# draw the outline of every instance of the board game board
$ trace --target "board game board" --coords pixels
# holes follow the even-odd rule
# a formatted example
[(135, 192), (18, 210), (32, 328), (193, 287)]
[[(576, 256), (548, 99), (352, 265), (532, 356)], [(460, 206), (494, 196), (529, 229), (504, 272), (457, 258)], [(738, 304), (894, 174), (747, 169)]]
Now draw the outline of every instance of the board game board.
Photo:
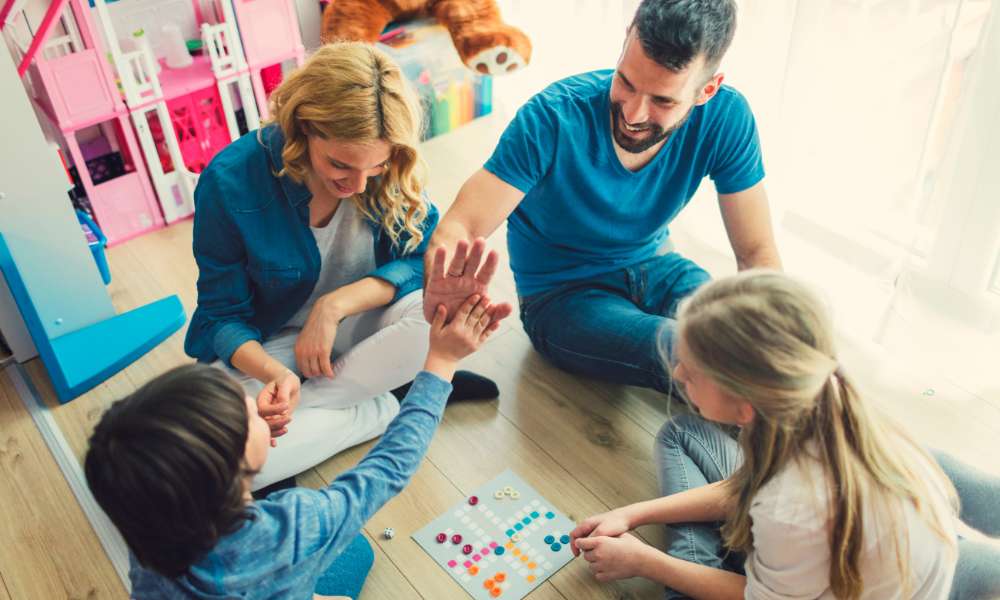
[(576, 524), (555, 509), (553, 505), (509, 469), (478, 488), (467, 498), (414, 534), (412, 538), (474, 598), (484, 600), (499, 598), (506, 600), (520, 600), (574, 558), (569, 546), (569, 534)]

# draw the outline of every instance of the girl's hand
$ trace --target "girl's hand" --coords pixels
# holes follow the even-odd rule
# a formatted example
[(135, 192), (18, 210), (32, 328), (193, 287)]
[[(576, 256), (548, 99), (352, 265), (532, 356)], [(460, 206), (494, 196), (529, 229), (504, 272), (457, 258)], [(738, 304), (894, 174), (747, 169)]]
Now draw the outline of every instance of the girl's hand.
[(300, 389), (301, 382), (297, 376), (289, 370), (268, 382), (258, 396), (257, 401), (258, 411), (260, 415), (268, 424), (271, 430), (271, 443), (272, 447), (276, 446), (276, 438), (287, 433), (287, 426), (291, 421), (291, 414), (299, 403)]
[(649, 553), (657, 551), (629, 533), (625, 533), (619, 537), (600, 536), (580, 538), (575, 541), (576, 546), (583, 551), (583, 555), (596, 579), (601, 582), (607, 582), (644, 575), (644, 566)]
[(324, 376), (330, 378), (335, 377), (331, 362), (331, 356), (339, 324), (342, 317), (335, 308), (321, 297), (313, 306), (305, 323), (296, 340), (294, 351), (298, 368), (304, 377), (308, 378)]
[(571, 550), (575, 556), (579, 556), (580, 550), (576, 544), (576, 539), (591, 536), (597, 537), (601, 536), (616, 537), (626, 533), (631, 530), (631, 524), (622, 509), (616, 509), (611, 511), (592, 516), (583, 521), (570, 533), (571, 541)]

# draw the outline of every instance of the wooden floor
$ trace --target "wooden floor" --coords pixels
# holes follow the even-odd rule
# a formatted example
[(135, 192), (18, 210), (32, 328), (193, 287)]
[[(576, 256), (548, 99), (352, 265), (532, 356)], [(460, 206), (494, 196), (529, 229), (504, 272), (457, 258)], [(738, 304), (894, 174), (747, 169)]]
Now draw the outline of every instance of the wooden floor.
[[(517, 320), (511, 319), (481, 352), (467, 360), (464, 366), (496, 379), (502, 391), (498, 401), (449, 406), (424, 462), (405, 491), (376, 514), (366, 528), (378, 558), (362, 596), (365, 600), (415, 598), (435, 600), (465, 597), (461, 589), (408, 537), (473, 489), (510, 467), (573, 519), (655, 495), (656, 479), (650, 453), (654, 436), (668, 414), (664, 396), (652, 392), (572, 377), (550, 366), (532, 349)], [(0, 372), (0, 580), (0, 600), (26, 600), (126, 598), (125, 591), (5, 374)], [(913, 373), (871, 349), (844, 341), (842, 357), (888, 412), (900, 419), (925, 443), (945, 449), (990, 472), (1000, 474), (996, 440), (1000, 434), (1000, 399), (978, 396), (932, 372)], [(179, 294), (189, 315), (194, 308), (196, 268), (190, 253), (191, 223), (182, 222), (108, 251), (114, 279), (110, 289), (115, 305), (122, 311), (173, 293)], [(108, 404), (169, 367), (189, 361), (182, 352), (182, 331), (116, 376), (66, 406), (57, 406), (46, 375), (38, 360), (26, 367), (78, 458), (83, 455), (90, 430)], [(431, 193), (440, 206), (452, 198), (459, 185), (485, 157), (496, 138), (497, 123), (470, 126), (425, 146), (432, 172)], [(660, 589), (638, 579), (610, 585), (596, 584), (580, 560), (574, 561), (532, 593), (531, 599), (660, 598)], [(372, 443), (351, 449), (299, 477), (301, 485), (322, 486), (356, 463)], [(714, 255), (675, 231), (681, 249), (719, 275), (732, 271), (729, 258)], [(495, 295), (513, 297), (509, 271), (500, 273)], [(648, 526), (638, 533), (651, 544), (661, 543), (660, 529)], [(387, 542), (377, 533), (392, 526), (397, 536)], [(498, 234), (490, 243), (502, 246), (504, 237)], [(475, 149), (457, 154), (455, 147)]]

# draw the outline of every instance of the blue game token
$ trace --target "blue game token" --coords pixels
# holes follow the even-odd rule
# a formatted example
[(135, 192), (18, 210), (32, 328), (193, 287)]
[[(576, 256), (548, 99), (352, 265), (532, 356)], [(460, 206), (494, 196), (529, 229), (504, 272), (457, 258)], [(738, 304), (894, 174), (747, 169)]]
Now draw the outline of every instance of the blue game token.
[(550, 511), (545, 514), (546, 518), (550, 520), (555, 518), (555, 513), (554, 513)]
[(561, 550), (562, 546), (558, 543), (554, 543), (551, 545), (551, 549), (553, 552), (557, 552)]
[(523, 529), (523, 525), (520, 523), (516, 523), (514, 526), (515, 529), (519, 531)]
[(530, 523), (532, 519), (530, 517), (526, 517), (522, 519), (522, 523), (525, 525), (531, 524)]
[(544, 543), (548, 545), (554, 544), (555, 540), (554, 536), (550, 535), (548, 535), (543, 538)]
[(562, 535), (560, 538), (560, 542), (563, 544), (568, 544), (570, 541), (570, 537), (567, 535)]
[(499, 556), (504, 554), (506, 549), (502, 546), (498, 546), (493, 550), (495, 554)]
[(530, 515), (532, 519), (536, 519), (539, 517), (539, 513), (536, 511), (534, 511), (530, 513)]
[(505, 532), (507, 536), (508, 537), (512, 537), (516, 533), (514, 529), (509, 529)]

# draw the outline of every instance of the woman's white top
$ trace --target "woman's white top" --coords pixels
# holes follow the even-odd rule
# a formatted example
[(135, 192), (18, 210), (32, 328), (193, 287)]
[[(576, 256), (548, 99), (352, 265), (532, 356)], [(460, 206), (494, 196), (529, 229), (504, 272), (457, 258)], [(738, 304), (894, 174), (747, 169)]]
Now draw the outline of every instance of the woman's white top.
[(371, 227), (352, 201), (346, 199), (341, 201), (330, 221), (324, 227), (310, 227), (316, 241), (321, 258), (321, 267), (317, 283), (311, 295), (303, 305), (284, 326), (301, 328), (305, 323), (314, 304), (322, 296), (346, 285), (356, 282), (375, 270), (376, 264), (374, 253), (374, 235)]

